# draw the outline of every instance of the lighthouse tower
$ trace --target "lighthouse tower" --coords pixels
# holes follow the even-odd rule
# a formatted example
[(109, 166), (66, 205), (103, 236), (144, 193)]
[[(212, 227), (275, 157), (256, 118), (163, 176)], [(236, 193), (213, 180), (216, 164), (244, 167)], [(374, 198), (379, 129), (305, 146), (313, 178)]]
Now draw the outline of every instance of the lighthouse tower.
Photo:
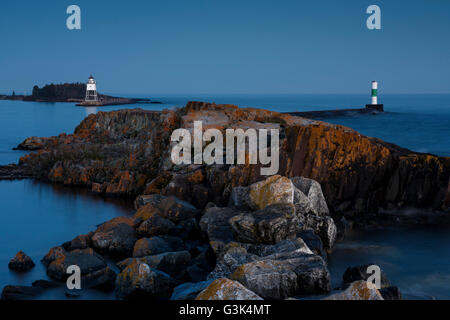
[(370, 110), (382, 112), (384, 111), (384, 107), (383, 104), (378, 104), (378, 82), (376, 81), (372, 81), (371, 98), (371, 104), (367, 104), (366, 107), (366, 109), (370, 109)]
[(93, 76), (91, 75), (88, 80), (87, 84), (86, 85), (86, 92), (85, 101), (88, 102), (98, 102), (98, 97), (96, 87), (96, 81), (95, 81)]

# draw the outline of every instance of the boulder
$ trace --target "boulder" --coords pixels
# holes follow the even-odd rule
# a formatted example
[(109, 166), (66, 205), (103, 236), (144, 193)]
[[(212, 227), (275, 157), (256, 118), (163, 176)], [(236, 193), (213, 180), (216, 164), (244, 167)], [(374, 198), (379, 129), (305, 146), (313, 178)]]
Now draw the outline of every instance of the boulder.
[(260, 243), (273, 244), (288, 238), (293, 238), (300, 228), (295, 212), (295, 206), (291, 203), (286, 203), (284, 204), (273, 204), (268, 206), (263, 209), (257, 211), (239, 214), (229, 219), (235, 240), (248, 243)]
[(384, 300), (381, 294), (374, 284), (371, 283), (364, 280), (360, 280), (352, 283), (345, 291), (328, 296), (323, 300)]
[(319, 294), (329, 292), (330, 288), (330, 275), (322, 258), (312, 254), (306, 254), (300, 251), (291, 251), (289, 252), (278, 253), (261, 258), (256, 261), (246, 263), (236, 268), (230, 278), (239, 282), (262, 297), (269, 299), (282, 299), (297, 295), (314, 294)]
[(324, 260), (326, 262), (328, 258), (327, 253), (324, 248), (321, 238), (314, 233), (314, 231), (307, 229), (308, 230), (303, 230), (298, 233), (297, 236), (301, 238), (306, 244), (309, 249), (315, 254), (321, 256)]
[(155, 216), (156, 215), (162, 217), (163, 216), (161, 210), (155, 204), (151, 203), (148, 203), (144, 205), (139, 207), (134, 215), (135, 223), (138, 224)]
[(249, 187), (237, 186), (239, 187), (234, 187), (231, 192), (228, 204), (229, 207), (235, 207), (242, 210), (251, 210), (252, 206), (250, 198), (249, 189)]
[(294, 187), (294, 202), (293, 202), (295, 206), (297, 214), (302, 214), (304, 215), (314, 213), (313, 207), (309, 198), (301, 191), (298, 188)]
[(162, 217), (156, 214), (155, 214), (140, 224), (138, 228), (137, 227), (137, 232), (138, 236), (143, 237), (151, 237), (160, 235), (164, 235), (169, 233), (171, 229), (175, 228), (175, 224), (169, 220)]
[(116, 294), (118, 298), (126, 299), (143, 298), (143, 297), (153, 299), (168, 299), (171, 295), (178, 282), (165, 273), (151, 268), (145, 263), (137, 261), (133, 261), (117, 276), (116, 285)]
[(205, 280), (207, 281), (203, 281), (194, 283), (184, 283), (176, 287), (175, 288), (170, 299), (171, 300), (195, 300), (195, 299), (201, 291), (205, 290), (213, 281), (214, 280)]
[(27, 271), (33, 268), (35, 265), (31, 258), (22, 251), (19, 251), (13, 259), (9, 262), (8, 267), (13, 270), (18, 271)]
[(199, 214), (199, 210), (192, 205), (173, 196), (168, 197), (160, 201), (159, 208), (161, 209), (163, 217), (170, 220), (176, 224), (177, 224), (181, 221), (193, 218), (196, 218)]
[(82, 289), (89, 288), (94, 288), (109, 291), (113, 290), (115, 286), (116, 274), (110, 267), (107, 267), (87, 274), (81, 278), (82, 284)]
[(294, 197), (294, 188), (292, 182), (288, 178), (278, 175), (274, 175), (262, 181), (253, 184), (249, 186), (249, 193), (250, 205), (253, 210), (260, 210), (265, 208), (270, 205), (277, 204), (292, 204)]
[(239, 214), (239, 212), (232, 208), (211, 207), (206, 210), (202, 217), (200, 221), (200, 226), (201, 230), (205, 233), (209, 241), (211, 248), (218, 257), (222, 254), (227, 243), (233, 241), (233, 234), (232, 229), (229, 222), (229, 219)]
[(127, 266), (136, 261), (140, 263), (144, 263), (148, 265), (151, 269), (157, 269), (166, 273), (175, 278), (181, 278), (184, 274), (186, 268), (188, 264), (191, 259), (191, 254), (187, 251), (179, 251), (175, 252), (167, 252), (155, 255), (150, 256), (146, 256), (138, 258), (129, 258), (125, 260), (118, 263), (117, 265), (119, 269), (124, 270)]
[(70, 251), (77, 249), (85, 249), (91, 246), (91, 238), (92, 234), (86, 234), (84, 235), (80, 235), (76, 237), (68, 243), (66, 249)]
[(312, 212), (319, 216), (328, 216), (329, 212), (325, 197), (322, 192), (322, 189), (320, 185), (317, 181), (303, 177), (292, 177), (291, 180), (294, 186), (298, 189), (305, 195), (308, 197), (311, 206)]
[(315, 234), (316, 234), (321, 238), (323, 245), (326, 250), (331, 250), (334, 245), (336, 239), (337, 229), (333, 219), (329, 216), (318, 216), (311, 214), (306, 215), (298, 215), (299, 220), (303, 227), (303, 230), (309, 230), (307, 229), (313, 230)]
[(264, 300), (259, 296), (251, 291), (238, 282), (228, 279), (224, 278), (220, 278), (213, 281), (207, 288), (200, 292), (196, 298), (196, 300)]
[(208, 275), (207, 279), (228, 278), (240, 265), (257, 260), (259, 258), (257, 255), (253, 254), (247, 252), (246, 248), (236, 243), (234, 246), (230, 246), (220, 259), (217, 262), (212, 272)]
[(232, 279), (238, 281), (246, 287), (265, 299), (283, 299), (295, 295), (298, 291), (297, 274), (290, 268), (286, 268), (282, 261), (272, 260), (267, 260), (257, 261), (244, 264), (238, 267), (230, 277)]
[(132, 256), (135, 257), (141, 257), (154, 255), (166, 252), (170, 252), (179, 251), (184, 249), (184, 242), (180, 238), (171, 236), (154, 236), (156, 237), (138, 239), (135, 244)]
[(47, 268), (49, 264), (55, 260), (59, 258), (65, 257), (65, 256), (67, 252), (62, 246), (55, 246), (57, 247), (52, 247), (48, 252), (43, 258), (41, 261)]
[(84, 276), (91, 273), (98, 271), (107, 267), (105, 260), (91, 249), (85, 249), (81, 250), (77, 249), (67, 253), (61, 257), (54, 260), (48, 265), (47, 272), (48, 275), (53, 278), (60, 281), (65, 280), (68, 276), (67, 272), (67, 268), (72, 265), (77, 265), (81, 270), (81, 275)]
[(117, 217), (99, 226), (91, 238), (93, 248), (94, 248), (109, 255), (114, 258), (120, 259), (131, 255), (137, 238), (135, 230), (133, 226), (135, 221), (131, 218), (125, 217)]

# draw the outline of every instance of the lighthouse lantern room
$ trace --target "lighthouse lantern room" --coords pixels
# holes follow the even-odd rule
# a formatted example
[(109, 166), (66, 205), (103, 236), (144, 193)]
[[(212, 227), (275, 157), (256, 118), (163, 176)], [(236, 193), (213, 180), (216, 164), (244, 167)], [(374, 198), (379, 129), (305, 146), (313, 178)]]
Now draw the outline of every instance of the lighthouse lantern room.
[(93, 76), (91, 75), (88, 80), (87, 84), (86, 85), (86, 92), (85, 101), (88, 102), (96, 102), (98, 101), (98, 97), (96, 87), (96, 81), (95, 81)]

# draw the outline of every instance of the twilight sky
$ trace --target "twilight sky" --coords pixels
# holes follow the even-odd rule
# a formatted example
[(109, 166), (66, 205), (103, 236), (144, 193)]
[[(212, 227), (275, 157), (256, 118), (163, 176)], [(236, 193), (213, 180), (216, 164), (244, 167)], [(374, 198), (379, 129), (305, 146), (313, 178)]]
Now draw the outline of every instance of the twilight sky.
[[(17, 93), (30, 92), (34, 84), (86, 81), (90, 73), (97, 77), (99, 92), (114, 94), (191, 94), (263, 93), (267, 94), (290, 93), (367, 93), (370, 81), (377, 79), (380, 83), (380, 91), (387, 93), (450, 93), (450, 0), (386, 1), (348, 0), (344, 1), (328, 0), (306, 1), (292, 0), (210, 0), (84, 1), (80, 0), (38, 1), (16, 1), (0, 2), (0, 93), (9, 93), (14, 89)], [(381, 7), (382, 30), (367, 30), (365, 9), (373, 3)], [(71, 3), (81, 7), (81, 30), (67, 30), (66, 25), (66, 9)]]

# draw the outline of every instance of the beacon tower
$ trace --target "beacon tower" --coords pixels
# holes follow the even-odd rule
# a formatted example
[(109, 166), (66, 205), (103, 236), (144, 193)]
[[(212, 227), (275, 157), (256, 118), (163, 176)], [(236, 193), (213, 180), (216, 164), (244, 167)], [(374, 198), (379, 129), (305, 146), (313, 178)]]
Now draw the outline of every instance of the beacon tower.
[(367, 104), (365, 108), (370, 109), (376, 111), (383, 112), (384, 110), (383, 104), (378, 104), (378, 82), (376, 81), (372, 81), (371, 96), (371, 104)]
[(93, 76), (91, 75), (88, 80), (86, 87), (86, 92), (85, 101), (88, 102), (98, 102), (98, 97), (96, 87), (96, 81), (95, 81)]

